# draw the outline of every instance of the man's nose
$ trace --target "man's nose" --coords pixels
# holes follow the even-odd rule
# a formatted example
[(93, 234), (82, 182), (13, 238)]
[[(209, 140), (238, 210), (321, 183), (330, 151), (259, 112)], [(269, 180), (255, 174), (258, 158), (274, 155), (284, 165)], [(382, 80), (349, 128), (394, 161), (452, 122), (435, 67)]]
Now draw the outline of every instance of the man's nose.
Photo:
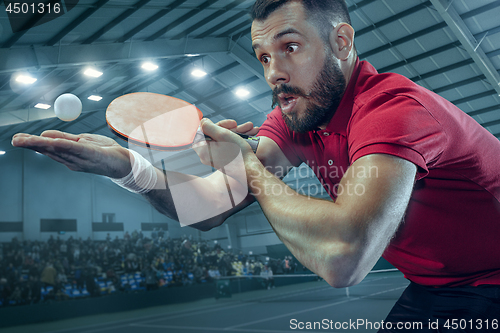
[(267, 72), (266, 79), (268, 83), (272, 86), (273, 86), (290, 82), (290, 77), (287, 70), (286, 69), (285, 65), (281, 62), (274, 59), (271, 62)]

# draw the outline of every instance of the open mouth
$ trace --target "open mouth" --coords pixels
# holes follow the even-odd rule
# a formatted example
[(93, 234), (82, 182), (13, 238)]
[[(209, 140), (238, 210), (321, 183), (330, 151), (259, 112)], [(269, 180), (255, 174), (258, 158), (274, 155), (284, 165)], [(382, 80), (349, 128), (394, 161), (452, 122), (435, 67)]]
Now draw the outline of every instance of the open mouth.
[(282, 112), (286, 113), (290, 113), (295, 105), (298, 97), (294, 95), (286, 94), (279, 94), (278, 97), (280, 105)]
[(296, 98), (293, 96), (288, 96), (286, 97), (282, 97), (284, 98), (280, 99), (282, 104), (287, 105)]

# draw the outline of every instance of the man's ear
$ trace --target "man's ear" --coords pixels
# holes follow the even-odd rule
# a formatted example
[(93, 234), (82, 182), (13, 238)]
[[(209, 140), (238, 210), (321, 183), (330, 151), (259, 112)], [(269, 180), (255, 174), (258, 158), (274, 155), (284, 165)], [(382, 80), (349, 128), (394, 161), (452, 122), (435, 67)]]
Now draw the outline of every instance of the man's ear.
[(330, 45), (334, 54), (338, 59), (343, 60), (347, 60), (350, 54), (354, 47), (354, 38), (355, 32), (351, 25), (347, 23), (340, 23), (335, 26), (330, 34), (329, 39)]

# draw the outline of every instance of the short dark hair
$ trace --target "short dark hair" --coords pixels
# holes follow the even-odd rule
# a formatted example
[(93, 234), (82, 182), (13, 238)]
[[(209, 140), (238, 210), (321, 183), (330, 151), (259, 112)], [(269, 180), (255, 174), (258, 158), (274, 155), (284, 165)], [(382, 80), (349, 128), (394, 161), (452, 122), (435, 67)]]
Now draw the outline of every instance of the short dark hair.
[(266, 20), (271, 13), (288, 3), (295, 2), (300, 2), (304, 7), (308, 20), (312, 21), (318, 29), (322, 38), (327, 41), (332, 28), (331, 21), (344, 22), (352, 25), (347, 5), (345, 0), (256, 0), (251, 10), (251, 15), (252, 21), (257, 20), (261, 21)]

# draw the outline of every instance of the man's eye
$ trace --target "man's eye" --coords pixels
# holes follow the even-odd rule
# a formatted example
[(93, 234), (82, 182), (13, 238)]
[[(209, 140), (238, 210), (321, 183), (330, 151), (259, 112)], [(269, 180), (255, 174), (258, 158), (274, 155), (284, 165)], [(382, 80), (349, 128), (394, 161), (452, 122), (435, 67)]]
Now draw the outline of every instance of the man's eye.
[(298, 46), (296, 45), (288, 45), (287, 47), (287, 51), (289, 52), (293, 52), (297, 50)]
[(261, 58), (260, 58), (262, 63), (265, 64), (269, 63), (269, 59), (270, 60), (268, 56), (261, 56)]

